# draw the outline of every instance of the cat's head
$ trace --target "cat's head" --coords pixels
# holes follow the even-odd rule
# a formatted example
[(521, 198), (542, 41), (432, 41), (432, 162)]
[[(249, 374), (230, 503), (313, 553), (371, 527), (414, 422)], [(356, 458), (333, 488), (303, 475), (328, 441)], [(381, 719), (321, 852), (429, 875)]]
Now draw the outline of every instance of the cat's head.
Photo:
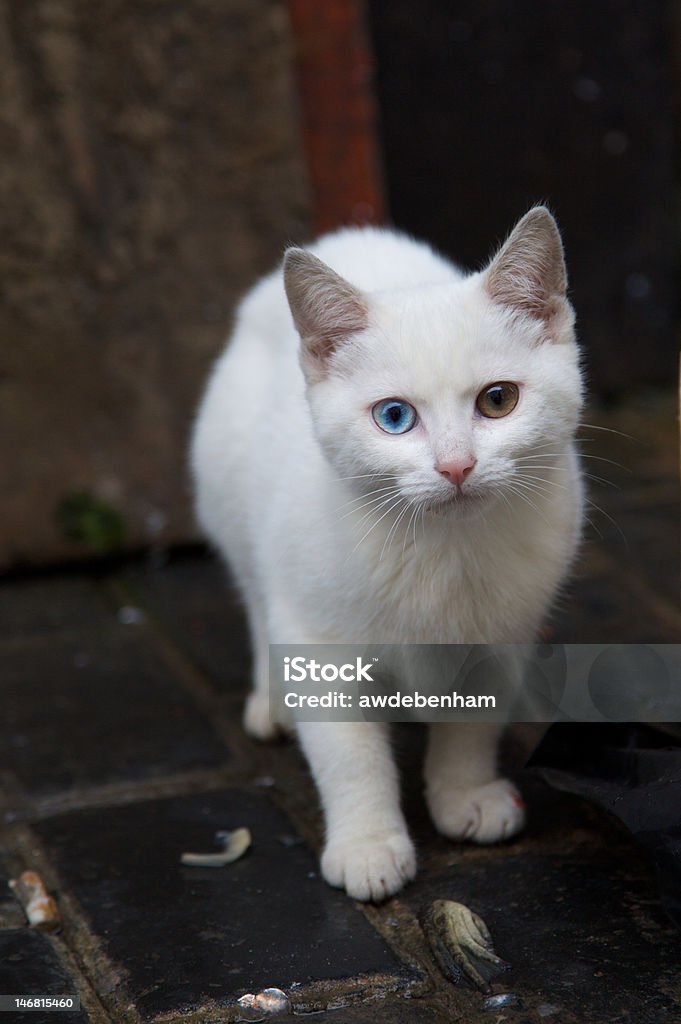
[(373, 293), (361, 291), (304, 249), (289, 249), (285, 259), (285, 286), (293, 318), (301, 339), (300, 360), (316, 435), (330, 462), (342, 477), (356, 479), (356, 487), (366, 491), (390, 485), (396, 495), (418, 506), (461, 513), (477, 512), (491, 500), (541, 487), (542, 471), (575, 433), (582, 401), (582, 384), (561, 240), (555, 221), (545, 207), (534, 207), (518, 224), (484, 271), (439, 284)]

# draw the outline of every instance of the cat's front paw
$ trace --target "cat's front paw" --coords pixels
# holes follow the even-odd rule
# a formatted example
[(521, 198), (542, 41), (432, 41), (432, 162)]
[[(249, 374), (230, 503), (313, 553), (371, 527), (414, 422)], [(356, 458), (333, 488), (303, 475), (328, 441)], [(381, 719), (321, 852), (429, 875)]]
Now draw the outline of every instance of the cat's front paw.
[(520, 794), (514, 785), (506, 779), (498, 779), (483, 786), (468, 788), (450, 788), (428, 793), (428, 802), (431, 816), (436, 827), (442, 834), (452, 839), (469, 840), (482, 844), (491, 843), (509, 838), (522, 829), (525, 821), (524, 803)]
[(408, 835), (402, 832), (393, 832), (361, 837), (354, 840), (330, 841), (325, 848), (321, 861), (321, 869), (324, 879), (332, 886), (345, 889), (349, 896), (357, 900), (380, 902), (400, 890), (416, 874), (416, 857), (413, 845)]

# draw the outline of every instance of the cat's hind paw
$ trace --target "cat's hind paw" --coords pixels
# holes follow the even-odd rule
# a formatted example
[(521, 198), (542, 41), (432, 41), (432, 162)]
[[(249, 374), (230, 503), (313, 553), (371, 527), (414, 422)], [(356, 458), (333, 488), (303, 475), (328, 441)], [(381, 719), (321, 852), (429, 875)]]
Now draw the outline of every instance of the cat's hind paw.
[(331, 841), (325, 848), (321, 862), (321, 869), (324, 879), (332, 886), (345, 889), (349, 896), (357, 900), (380, 902), (400, 890), (416, 874), (416, 857), (413, 845), (407, 833), (393, 832), (371, 836), (364, 836), (355, 840)]
[(252, 737), (261, 741), (270, 741), (291, 733), (291, 727), (273, 720), (268, 695), (255, 691), (247, 697), (243, 718), (243, 725), (246, 732)]
[(525, 821), (524, 803), (518, 790), (508, 779), (498, 779), (483, 786), (468, 788), (451, 788), (428, 794), (428, 802), (432, 819), (438, 831), (450, 838), (460, 840), (469, 840), (482, 844), (492, 843), (510, 838), (522, 829)]

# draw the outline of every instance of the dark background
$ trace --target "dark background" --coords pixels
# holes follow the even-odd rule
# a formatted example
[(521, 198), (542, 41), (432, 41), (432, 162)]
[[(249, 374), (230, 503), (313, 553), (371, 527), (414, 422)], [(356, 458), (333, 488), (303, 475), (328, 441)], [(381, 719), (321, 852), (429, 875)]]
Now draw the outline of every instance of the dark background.
[(670, 383), (676, 374), (678, 220), (675, 175), (677, 136), (675, 121), (675, 29), (672, 3), (635, 0), (522, 0), (512, 3), (501, 0), (393, 0), (389, 3), (369, 2), (389, 209), (397, 226), (428, 239), (467, 267), (479, 267), (517, 218), (535, 202), (546, 201), (559, 220), (565, 243), (572, 291), (592, 388), (609, 396), (647, 382)]

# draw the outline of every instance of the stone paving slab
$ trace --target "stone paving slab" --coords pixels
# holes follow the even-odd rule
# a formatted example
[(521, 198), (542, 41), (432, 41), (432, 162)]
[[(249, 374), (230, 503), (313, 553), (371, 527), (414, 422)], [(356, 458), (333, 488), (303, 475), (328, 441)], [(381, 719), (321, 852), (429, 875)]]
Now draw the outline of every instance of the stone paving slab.
[[(394, 999), (383, 1002), (374, 1001), (373, 1003), (345, 1007), (327, 1015), (328, 1024), (364, 1024), (424, 1024), (450, 1024), (456, 1019), (451, 1013), (447, 1013), (421, 1000)], [(300, 1017), (291, 1019), (296, 1024), (300, 1024)]]
[[(0, 993), (8, 995), (26, 995), (65, 996), (77, 994), (77, 990), (72, 979), (58, 958), (48, 938), (42, 934), (24, 929), (0, 930)], [(89, 1020), (87, 1012), (82, 1008), (76, 1012), (34, 1010), (17, 1013), (5, 1012), (0, 1015), (3, 1024), (17, 1024), (20, 1020), (33, 1024), (86, 1024)]]
[[(235, 790), (62, 815), (34, 825), (66, 890), (72, 893), (110, 960), (126, 977), (125, 989), (116, 996), (123, 1007), (131, 998), (146, 1021), (159, 1014), (226, 1004), (246, 992), (273, 986), (288, 990), (319, 981), (381, 975), (376, 988), (402, 987), (415, 980), (415, 974), (404, 967), (351, 901), (321, 881), (315, 857), (299, 838), (289, 821), (262, 792)], [(182, 851), (212, 851), (214, 832), (244, 826), (251, 828), (254, 845), (242, 859), (222, 869), (184, 867), (179, 863)]]
[(111, 607), (93, 578), (87, 575), (75, 575), (56, 576), (52, 575), (41, 579), (17, 580), (0, 586), (0, 640), (23, 637), (46, 635), (66, 630), (84, 632), (110, 624), (113, 620)]
[(4, 857), (0, 857), (0, 929), (23, 928), (25, 924), (25, 916), (19, 904), (8, 885), (10, 873), (6, 868)]
[(53, 793), (73, 786), (98, 784), (123, 779), (139, 779), (178, 770), (221, 765), (230, 756), (207, 720), (173, 678), (142, 632), (122, 628), (106, 633), (93, 632), (79, 637), (54, 636), (28, 639), (25, 645), (0, 646), (0, 672), (2, 677), (3, 713), (0, 719), (0, 764), (18, 777), (24, 789), (33, 794)]
[[(555, 791), (529, 770), (516, 777), (528, 805), (527, 830), (511, 841), (495, 847), (452, 844), (420, 834), (425, 853), (420, 874), (402, 897), (415, 916), (420, 916), (433, 899), (451, 899), (464, 904), (484, 919), (491, 931), (497, 952), (511, 967), (491, 984), (494, 992), (517, 994), (520, 1003), (503, 1009), (504, 1021), (517, 1024), (547, 1020), (554, 1024), (611, 1024), (615, 1021), (649, 1024), (681, 1019), (681, 936), (663, 911), (653, 875), (630, 834), (605, 812), (580, 798)], [(442, 986), (439, 998), (466, 1009), (464, 1020), (485, 1021), (489, 1015), (479, 994)]]
[[(463, 1015), (440, 1007), (435, 1000), (431, 1002), (408, 997), (393, 996), (385, 998), (376, 998), (353, 1005), (346, 1005), (322, 1011), (302, 1014), (294, 1013), (287, 1013), (270, 1018), (272, 1024), (317, 1024), (322, 1021), (326, 1024), (456, 1024), (476, 1024)], [(485, 1013), (483, 1024), (497, 1024), (493, 1015)]]
[(580, 853), (523, 849), (500, 856), (474, 853), (463, 857), (457, 869), (419, 882), (404, 896), (417, 914), (432, 898), (460, 901), (484, 918), (493, 935), (497, 953), (511, 964), (511, 969), (494, 983), (495, 991), (518, 993), (522, 1006), (506, 1020), (547, 1018), (556, 1022), (573, 1021), (608, 1024), (618, 1020), (652, 1024), (679, 1019), (681, 1012), (681, 981), (679, 974), (681, 939), (661, 912), (656, 895), (634, 856), (633, 867), (591, 847)]
[(247, 621), (226, 570), (215, 555), (203, 558), (194, 554), (169, 560), (161, 571), (147, 565), (129, 565), (120, 578), (132, 600), (141, 604), (156, 621), (159, 627), (173, 638), (180, 648), (197, 666), (217, 690), (233, 694), (240, 700), (250, 685), (251, 667)]

